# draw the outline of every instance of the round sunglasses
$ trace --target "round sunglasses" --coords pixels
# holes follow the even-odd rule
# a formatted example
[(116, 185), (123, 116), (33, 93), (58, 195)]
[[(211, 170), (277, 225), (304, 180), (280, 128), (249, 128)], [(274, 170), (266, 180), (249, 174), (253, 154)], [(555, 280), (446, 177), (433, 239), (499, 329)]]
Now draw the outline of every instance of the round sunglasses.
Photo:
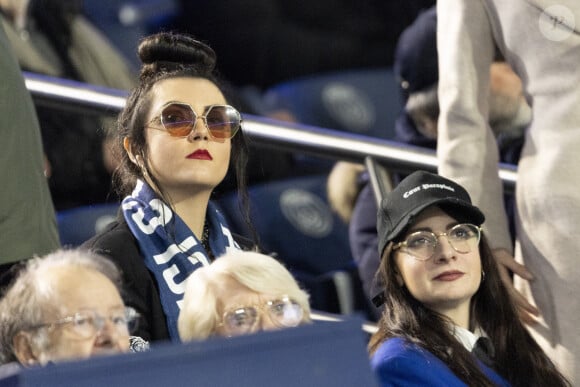
[[(150, 121), (147, 127), (160, 130), (165, 130), (170, 136), (177, 137), (188, 137), (193, 130), (198, 118), (202, 119), (209, 132), (211, 138), (216, 141), (222, 142), (233, 137), (239, 129), (242, 121), (240, 113), (233, 107), (229, 105), (210, 105), (205, 108), (203, 115), (198, 116), (190, 104), (179, 102), (170, 102), (162, 107), (161, 113)], [(156, 123), (162, 125), (162, 127), (156, 127), (151, 125)]]

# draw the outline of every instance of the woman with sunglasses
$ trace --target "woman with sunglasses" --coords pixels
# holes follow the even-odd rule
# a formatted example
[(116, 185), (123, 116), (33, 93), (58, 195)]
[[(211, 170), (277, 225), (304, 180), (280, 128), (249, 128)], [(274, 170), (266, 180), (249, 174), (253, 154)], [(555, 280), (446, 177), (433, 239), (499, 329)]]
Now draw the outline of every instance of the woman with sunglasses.
[(249, 213), (244, 171), (247, 156), (245, 139), (241, 129), (241, 114), (227, 102), (225, 91), (214, 74), (216, 56), (211, 48), (187, 35), (168, 33), (160, 33), (144, 38), (137, 49), (142, 65), (139, 83), (129, 96), (117, 123), (116, 144), (121, 164), (116, 176), (122, 202), (120, 218), (101, 234), (86, 242), (84, 246), (111, 257), (122, 269), (127, 289), (124, 300), (142, 315), (137, 334), (146, 340), (178, 340), (177, 323), (186, 277), (195, 270), (209, 263), (227, 251), (252, 244), (233, 237), (222, 215), (210, 200), (213, 190), (226, 177), (231, 160), (236, 172), (238, 188), (247, 220)]
[(514, 304), (502, 282), (493, 256), (481, 228), (484, 218), (483, 213), (473, 205), (466, 190), (454, 182), (435, 174), (419, 171), (410, 175), (383, 199), (378, 215), (379, 252), (382, 258), (378, 276), (385, 290), (373, 300), (385, 304), (377, 333), (373, 335), (369, 344), (372, 366), (378, 374), (382, 386), (416, 385), (435, 386), (566, 386), (570, 385), (533, 339), (519, 319)]
[(276, 330), (293, 327), (310, 322), (310, 310), (307, 293), (301, 289), (292, 275), (282, 264), (271, 257), (260, 253), (244, 251), (232, 251), (209, 265), (194, 271), (187, 280), (182, 310), (178, 322), (180, 338), (185, 341), (206, 339), (211, 336), (230, 337), (254, 333), (259, 331)]

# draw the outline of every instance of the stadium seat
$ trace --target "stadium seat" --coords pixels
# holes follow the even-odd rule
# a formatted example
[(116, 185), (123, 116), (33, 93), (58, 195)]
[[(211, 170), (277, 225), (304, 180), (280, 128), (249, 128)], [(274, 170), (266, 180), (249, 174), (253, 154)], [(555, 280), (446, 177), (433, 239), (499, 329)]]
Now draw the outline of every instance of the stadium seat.
[(366, 350), (366, 338), (361, 328), (362, 320), (353, 318), (345, 321), (309, 324), (294, 328), (277, 331), (260, 332), (255, 334), (223, 339), (218, 338), (182, 344), (168, 343), (158, 343), (151, 351), (138, 353), (99, 356), (86, 360), (62, 362), (45, 367), (15, 367), (0, 380), (0, 386), (90, 387), (117, 386), (131, 387), (188, 386), (285, 387), (378, 386), (377, 379), (371, 369)]
[(386, 68), (366, 69), (324, 73), (292, 80), (271, 87), (264, 94), (263, 99), (265, 107), (270, 110), (284, 109), (290, 111), (300, 123), (356, 133), (369, 136), (390, 139), (394, 138), (394, 123), (403, 106), (399, 86), (395, 79), (392, 69)]
[[(252, 220), (260, 239), (261, 245), (266, 253), (274, 253), (287, 267), (310, 293), (312, 306), (316, 309), (330, 312), (347, 314), (356, 311), (366, 311), (362, 305), (366, 303), (351, 254), (348, 239), (348, 227), (331, 211), (326, 198), (326, 174), (286, 179), (250, 187), (249, 192), (252, 208)], [(219, 205), (235, 232), (248, 236), (248, 231), (239, 212), (236, 194), (232, 193), (225, 196), (219, 200)]]
[(119, 208), (119, 203), (109, 203), (78, 207), (57, 212), (57, 223), (62, 246), (74, 247), (78, 246), (102, 230), (111, 222), (115, 219)]

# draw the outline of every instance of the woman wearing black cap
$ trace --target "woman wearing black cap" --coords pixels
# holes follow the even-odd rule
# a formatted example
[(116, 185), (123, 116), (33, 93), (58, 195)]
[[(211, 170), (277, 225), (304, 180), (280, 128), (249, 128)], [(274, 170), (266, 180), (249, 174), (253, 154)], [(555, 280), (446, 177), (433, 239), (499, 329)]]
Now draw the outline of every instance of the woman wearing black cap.
[(385, 304), (378, 331), (369, 343), (373, 367), (378, 374), (382, 385), (479, 386), (565, 386), (569, 384), (535, 342), (520, 321), (508, 292), (502, 283), (492, 253), (480, 228), (485, 218), (479, 209), (471, 204), (470, 197), (463, 187), (436, 174), (418, 171), (405, 178), (383, 201), (378, 214), (379, 250), (382, 260), (378, 275), (385, 288), (381, 301)]

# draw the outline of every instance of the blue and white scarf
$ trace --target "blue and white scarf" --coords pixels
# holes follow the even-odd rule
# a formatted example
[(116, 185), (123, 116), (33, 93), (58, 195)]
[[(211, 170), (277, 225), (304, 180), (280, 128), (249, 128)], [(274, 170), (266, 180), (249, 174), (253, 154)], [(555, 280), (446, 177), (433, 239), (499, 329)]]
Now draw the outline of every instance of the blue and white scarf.
[[(169, 333), (172, 341), (178, 342), (177, 321), (181, 307), (185, 286), (185, 280), (190, 274), (201, 266), (209, 264), (210, 259), (201, 242), (177, 214), (173, 213), (169, 206), (162, 201), (147, 184), (139, 180), (131, 195), (126, 197), (122, 202), (122, 208), (125, 219), (130, 229), (137, 240), (147, 268), (154, 274), (158, 284), (162, 306), (166, 316)], [(210, 201), (206, 216), (209, 228), (209, 245), (216, 258), (232, 248), (239, 249), (231, 234), (222, 215)]]

